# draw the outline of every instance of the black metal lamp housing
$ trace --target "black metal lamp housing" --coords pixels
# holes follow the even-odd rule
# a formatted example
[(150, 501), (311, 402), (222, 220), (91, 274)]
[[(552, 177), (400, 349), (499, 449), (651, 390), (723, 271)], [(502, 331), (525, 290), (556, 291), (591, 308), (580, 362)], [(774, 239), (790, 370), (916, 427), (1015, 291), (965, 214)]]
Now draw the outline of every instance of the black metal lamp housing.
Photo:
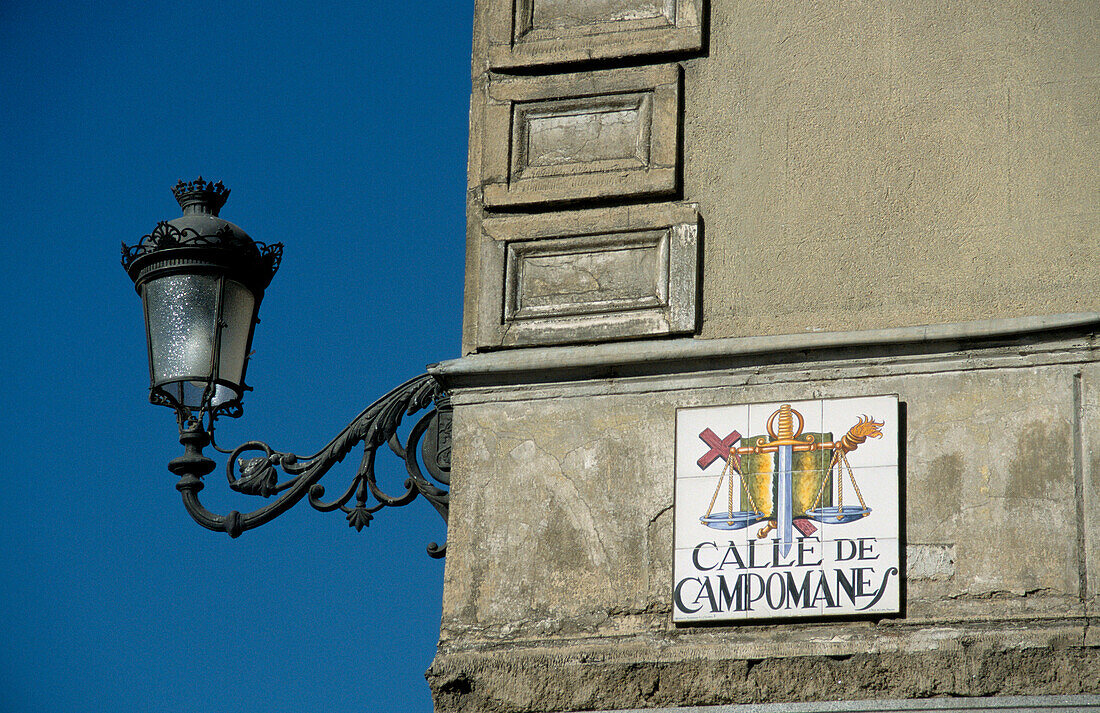
[(212, 183), (199, 179), (178, 184), (172, 189), (184, 215), (158, 225), (133, 246), (123, 245), (123, 264), (143, 300), (151, 382), (150, 401), (174, 408), (182, 421), (196, 414), (240, 416), (245, 385), (245, 374), (260, 302), (281, 260), (282, 244), (265, 245), (252, 240), (242, 229), (218, 216), (230, 192), (220, 182)]
[[(328, 444), (309, 457), (277, 451), (261, 441), (249, 441), (232, 450), (220, 448), (213, 437), (218, 416), (241, 416), (247, 365), (260, 302), (279, 265), (283, 244), (265, 245), (252, 240), (243, 230), (217, 216), (230, 191), (219, 182), (211, 183), (200, 179), (179, 183), (172, 189), (184, 215), (160, 224), (135, 245), (122, 247), (122, 263), (143, 300), (151, 380), (150, 401), (175, 409), (184, 454), (168, 463), (169, 470), (180, 478), (176, 485), (188, 513), (201, 526), (235, 536), (272, 520), (305, 498), (319, 512), (342, 511), (349, 526), (361, 531), (381, 508), (403, 506), (423, 495), (446, 521), (449, 501), (451, 403), (440, 384), (427, 373), (399, 385), (366, 408)], [(243, 494), (276, 499), (252, 512), (217, 515), (204, 507), (199, 498), (203, 480), (217, 465), (202, 452), (208, 445), (227, 455), (226, 474), (230, 488)], [(363, 457), (351, 483), (334, 500), (324, 501), (325, 489), (318, 481), (359, 443), (364, 447)], [(406, 478), (402, 491), (388, 493), (378, 485), (375, 475), (375, 454), (384, 443), (405, 462)], [(403, 417), (434, 405), (434, 409), (419, 418), (403, 441), (397, 434)], [(427, 551), (434, 557), (443, 557), (447, 546), (430, 543)], [(279, 470), (290, 478), (279, 481)]]

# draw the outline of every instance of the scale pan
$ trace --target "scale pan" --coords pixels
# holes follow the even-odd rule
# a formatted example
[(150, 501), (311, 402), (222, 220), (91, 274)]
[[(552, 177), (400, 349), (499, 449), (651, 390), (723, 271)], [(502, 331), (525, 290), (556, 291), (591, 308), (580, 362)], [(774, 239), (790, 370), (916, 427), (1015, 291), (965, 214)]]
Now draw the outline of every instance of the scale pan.
[(721, 530), (734, 530), (746, 528), (750, 525), (768, 518), (761, 513), (752, 511), (736, 511), (732, 513), (716, 513), (700, 518), (700, 522), (708, 527)]
[(806, 511), (805, 518), (826, 523), (837, 523), (844, 524), (853, 522), (865, 517), (871, 512), (870, 508), (851, 505), (833, 506), (817, 508)]

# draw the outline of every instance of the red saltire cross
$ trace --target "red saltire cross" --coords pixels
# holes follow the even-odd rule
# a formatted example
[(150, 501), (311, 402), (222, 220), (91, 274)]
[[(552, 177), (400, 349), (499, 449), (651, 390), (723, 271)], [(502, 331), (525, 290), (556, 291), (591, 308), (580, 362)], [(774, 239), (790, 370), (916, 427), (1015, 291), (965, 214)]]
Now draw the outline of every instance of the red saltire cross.
[(699, 434), (700, 439), (709, 446), (710, 450), (701, 457), (697, 462), (700, 468), (704, 469), (711, 465), (716, 459), (721, 458), (731, 463), (734, 470), (740, 474), (740, 455), (735, 452), (731, 452), (731, 448), (741, 439), (741, 434), (735, 430), (721, 440), (709, 427)]

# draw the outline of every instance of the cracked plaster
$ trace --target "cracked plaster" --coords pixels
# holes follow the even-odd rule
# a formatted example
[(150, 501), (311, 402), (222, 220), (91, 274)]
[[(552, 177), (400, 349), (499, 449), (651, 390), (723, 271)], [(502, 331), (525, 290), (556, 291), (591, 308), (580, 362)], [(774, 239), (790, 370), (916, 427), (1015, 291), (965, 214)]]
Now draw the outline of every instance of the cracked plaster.
[[(779, 657), (881, 655), (902, 651), (927, 656), (926, 675), (936, 677), (963, 659), (980, 668), (986, 656), (1019, 656), (1012, 651), (1041, 650), (1056, 666), (1067, 647), (1085, 647), (1081, 665), (1096, 666), (1094, 612), (1080, 597), (1072, 437), (1074, 376), (1081, 367), (1055, 351), (1006, 349), (992, 368), (979, 359), (944, 361), (939, 369), (926, 371), (927, 363), (897, 359), (823, 382), (814, 377), (823, 366), (788, 364), (781, 370), (803, 378), (755, 382), (738, 373), (549, 383), (456, 394), (454, 461), (463, 478), (454, 484), (438, 681), (462, 671), (484, 685), (505, 670), (478, 657), (491, 655), (536, 671), (543, 651), (561, 651), (561, 666), (580, 666), (564, 677), (589, 675), (594, 650), (606, 651), (606, 674), (635, 686), (642, 671), (682, 666), (699, 657), (729, 662)], [(897, 393), (905, 406), (905, 531), (910, 560), (904, 613), (900, 618), (746, 627), (675, 627), (670, 623), (673, 423), (676, 407)], [(658, 658), (614, 663), (622, 650), (645, 640)], [(1094, 382), (1084, 381), (1085, 433), (1096, 432)], [(542, 686), (524, 673), (525, 685)], [(732, 694), (724, 700), (753, 700)]]

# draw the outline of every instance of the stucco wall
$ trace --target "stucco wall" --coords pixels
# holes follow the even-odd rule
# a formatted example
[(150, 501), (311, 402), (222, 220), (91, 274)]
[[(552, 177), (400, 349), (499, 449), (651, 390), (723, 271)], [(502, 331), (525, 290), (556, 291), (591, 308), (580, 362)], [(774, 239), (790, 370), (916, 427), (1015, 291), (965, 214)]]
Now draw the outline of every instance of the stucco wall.
[[(901, 3), (742, 2), (679, 0), (667, 37), (606, 23), (585, 29), (586, 14), (573, 11), (562, 41), (527, 43), (513, 37), (515, 0), (482, 0), (477, 3), (473, 67), (465, 352), (508, 346), (490, 333), (502, 323), (498, 285), (510, 280), (485, 252), (496, 243), (481, 230), (485, 217), (540, 214), (567, 226), (584, 207), (669, 201), (698, 205), (701, 225), (698, 321), (686, 328), (704, 338), (856, 329), (1088, 311), (1100, 305), (1093, 286), (1100, 276), (1100, 162), (1100, 4), (1086, 0), (1054, 3), (999, 0), (917, 0)], [(549, 179), (521, 170), (531, 141), (509, 117), (553, 106), (572, 117), (543, 123), (559, 132), (538, 143), (560, 165)], [(666, 77), (682, 72), (680, 100), (656, 91), (652, 118), (607, 110), (628, 84), (645, 93), (648, 73)], [(594, 19), (616, 16), (611, 6), (636, 6), (647, 18), (661, 3), (625, 0), (591, 9)], [(616, 338), (683, 332), (681, 327), (611, 330)], [(581, 330), (554, 338), (575, 343), (604, 339), (607, 329)], [(620, 121), (642, 125), (639, 148), (626, 133), (599, 130)], [(626, 156), (637, 147), (642, 162), (589, 161), (593, 155)], [(551, 3), (563, 17), (586, 3)], [(566, 104), (587, 104), (591, 122)]]
[(706, 225), (703, 258), (703, 337), (867, 328), (1093, 310), (1100, 302), (1094, 287), (1100, 280), (1100, 161), (1100, 4), (1088, 0), (1055, 3), (999, 0), (820, 3), (805, 1), (765, 3), (712, 0), (708, 56), (685, 62), (684, 196), (698, 203)]

